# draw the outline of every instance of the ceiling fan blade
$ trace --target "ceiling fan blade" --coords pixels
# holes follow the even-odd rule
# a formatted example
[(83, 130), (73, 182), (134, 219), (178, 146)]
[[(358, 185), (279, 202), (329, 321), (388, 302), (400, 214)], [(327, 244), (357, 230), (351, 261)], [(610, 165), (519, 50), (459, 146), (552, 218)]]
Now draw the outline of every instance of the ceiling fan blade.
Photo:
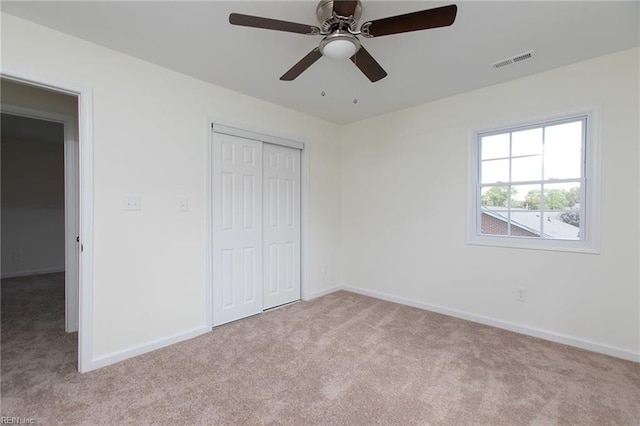
[(334, 0), (333, 5), (333, 12), (340, 16), (347, 17), (352, 16), (355, 12), (357, 6), (358, 0)]
[(400, 15), (367, 22), (362, 25), (361, 30), (366, 37), (376, 37), (395, 34), (448, 26), (454, 23), (457, 11), (457, 5), (450, 5), (401, 15)]
[(318, 60), (322, 55), (318, 48), (316, 47), (304, 57), (283, 75), (280, 78), (280, 80), (285, 81), (291, 81), (298, 77), (298, 76)]
[(234, 13), (229, 15), (229, 20), (230, 24), (235, 25), (257, 28), (289, 32), (310, 35), (316, 35), (320, 33), (320, 29), (318, 27), (309, 25), (254, 16)]
[(371, 82), (376, 82), (387, 76), (386, 72), (375, 60), (364, 47), (361, 46), (357, 53), (351, 57), (351, 61), (360, 69)]

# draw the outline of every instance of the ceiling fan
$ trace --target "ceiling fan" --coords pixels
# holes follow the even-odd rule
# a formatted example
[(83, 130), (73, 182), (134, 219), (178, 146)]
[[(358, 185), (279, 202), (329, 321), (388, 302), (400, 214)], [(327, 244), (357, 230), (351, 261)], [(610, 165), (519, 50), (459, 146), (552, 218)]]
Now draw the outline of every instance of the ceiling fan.
[(453, 24), (457, 11), (457, 5), (449, 5), (366, 22), (357, 30), (358, 21), (362, 13), (362, 4), (360, 0), (321, 0), (316, 9), (316, 15), (321, 27), (261, 17), (234, 13), (229, 15), (229, 22), (234, 25), (282, 31), (314, 36), (319, 35), (324, 36), (319, 45), (310, 52), (283, 75), (279, 80), (292, 81), (324, 55), (330, 59), (341, 60), (350, 59), (364, 74), (371, 82), (375, 82), (387, 76), (386, 72), (361, 44), (358, 35), (369, 38), (449, 26)]

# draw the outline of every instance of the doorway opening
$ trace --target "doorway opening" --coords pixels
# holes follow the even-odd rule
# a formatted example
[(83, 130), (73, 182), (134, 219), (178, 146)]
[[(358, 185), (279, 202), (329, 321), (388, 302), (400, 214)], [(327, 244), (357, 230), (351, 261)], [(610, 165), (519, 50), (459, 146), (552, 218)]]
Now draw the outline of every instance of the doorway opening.
[[(4, 346), (27, 339), (33, 351), (46, 351), (52, 359), (57, 353), (60, 363), (82, 371), (78, 331), (80, 324), (80, 285), (79, 178), (78, 97), (2, 78), (2, 129), (2, 295), (3, 361), (11, 361), (5, 355)], [(43, 336), (29, 336), (33, 332)]]

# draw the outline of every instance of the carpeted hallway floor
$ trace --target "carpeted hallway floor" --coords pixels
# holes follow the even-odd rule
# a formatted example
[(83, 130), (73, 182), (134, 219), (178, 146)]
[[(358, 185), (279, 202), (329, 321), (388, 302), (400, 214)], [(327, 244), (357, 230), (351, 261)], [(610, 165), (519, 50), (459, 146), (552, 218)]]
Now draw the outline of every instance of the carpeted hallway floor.
[(351, 293), (339, 292), (308, 302), (299, 303), (218, 328), (204, 336), (82, 375), (77, 372), (76, 336), (64, 333), (64, 276), (59, 274), (2, 280), (1, 415), (31, 418), (38, 424), (246, 424), (461, 425), (568, 425), (640, 425), (640, 364), (633, 363)]

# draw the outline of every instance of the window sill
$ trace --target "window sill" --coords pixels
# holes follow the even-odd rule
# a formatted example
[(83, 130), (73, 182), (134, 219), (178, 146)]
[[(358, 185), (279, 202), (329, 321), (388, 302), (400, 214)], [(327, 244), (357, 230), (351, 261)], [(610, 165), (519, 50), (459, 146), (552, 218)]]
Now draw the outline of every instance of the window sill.
[(600, 254), (600, 249), (591, 242), (587, 241), (551, 240), (518, 238), (508, 237), (482, 236), (474, 235), (467, 238), (466, 245), (475, 245), (508, 248), (536, 250), (579, 253), (584, 254)]

